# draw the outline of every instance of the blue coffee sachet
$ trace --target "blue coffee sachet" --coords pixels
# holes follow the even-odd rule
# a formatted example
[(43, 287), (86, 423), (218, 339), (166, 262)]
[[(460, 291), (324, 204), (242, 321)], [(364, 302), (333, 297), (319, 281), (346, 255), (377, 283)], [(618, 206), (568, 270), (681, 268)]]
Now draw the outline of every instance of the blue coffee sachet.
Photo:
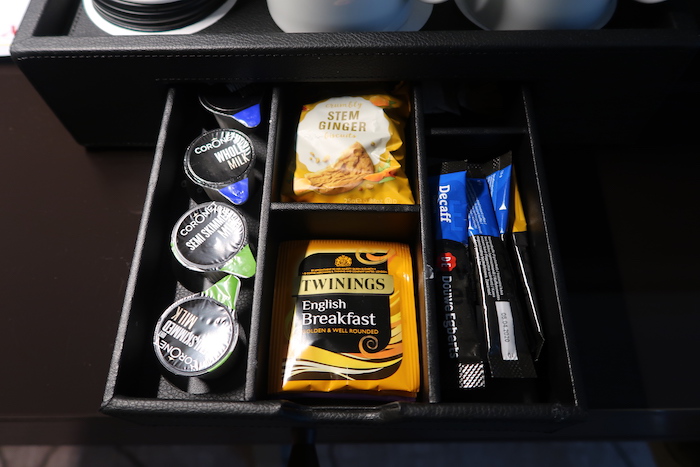
[(468, 209), (467, 219), (469, 236), (468, 247), (475, 265), (478, 287), (477, 307), (483, 319), (486, 336), (486, 354), (490, 376), (494, 378), (536, 378), (535, 366), (529, 351), (528, 342), (523, 326), (522, 307), (513, 271), (505, 246), (501, 238), (495, 211), (486, 179), (466, 177), (466, 186)]
[(435, 251), (434, 269), (438, 314), (440, 375), (442, 396), (444, 400), (463, 400), (465, 390), (479, 389), (485, 387), (485, 373), (482, 355), (482, 340), (476, 315), (475, 298), (474, 272), (466, 246), (468, 236), (466, 216), (467, 212), (466, 173), (463, 169), (450, 173), (450, 168), (444, 165), (436, 175), (429, 177), (430, 196), (432, 207), (435, 235), (434, 247)]

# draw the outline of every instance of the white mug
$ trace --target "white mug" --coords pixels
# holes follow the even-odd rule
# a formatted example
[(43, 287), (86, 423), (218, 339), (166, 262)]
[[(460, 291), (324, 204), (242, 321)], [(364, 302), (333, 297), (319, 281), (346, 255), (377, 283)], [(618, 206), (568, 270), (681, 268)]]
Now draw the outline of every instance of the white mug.
[(459, 8), (466, 17), (482, 29), (491, 30), (541, 30), (564, 29), (598, 29), (604, 26), (610, 19), (615, 11), (617, 0), (454, 0)]
[(446, 0), (267, 0), (268, 9), (275, 23), (285, 32), (322, 32), (418, 30), (426, 23), (432, 11), (432, 3), (439, 3)]

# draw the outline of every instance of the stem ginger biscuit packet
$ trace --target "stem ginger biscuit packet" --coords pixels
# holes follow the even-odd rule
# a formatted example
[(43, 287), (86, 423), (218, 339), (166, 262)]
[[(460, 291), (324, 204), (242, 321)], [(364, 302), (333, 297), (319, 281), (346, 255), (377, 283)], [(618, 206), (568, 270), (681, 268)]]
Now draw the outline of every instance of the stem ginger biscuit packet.
[(274, 298), (269, 389), (272, 394), (293, 394), (313, 397), (336, 394), (345, 397), (409, 400), (415, 399), (419, 388), (419, 354), (412, 263), (409, 246), (400, 243), (364, 241), (312, 240), (284, 242), (280, 247)]
[(296, 153), (285, 179), (281, 197), (283, 201), (321, 203), (364, 204), (415, 204), (409, 183), (402, 166), (405, 154), (404, 129), (410, 110), (407, 91), (398, 87), (395, 94), (374, 94), (334, 97), (303, 106), (297, 130)]

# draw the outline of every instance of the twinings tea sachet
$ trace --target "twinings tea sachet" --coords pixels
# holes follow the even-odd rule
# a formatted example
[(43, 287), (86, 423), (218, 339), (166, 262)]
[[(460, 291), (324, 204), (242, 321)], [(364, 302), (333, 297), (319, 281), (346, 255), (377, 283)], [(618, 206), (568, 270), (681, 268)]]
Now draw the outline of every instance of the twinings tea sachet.
[(404, 127), (410, 111), (407, 91), (401, 88), (394, 94), (372, 94), (339, 96), (304, 105), (301, 111), (297, 132), (295, 159), (291, 161), (282, 192), (282, 201), (357, 204), (414, 204), (414, 199), (402, 165), (405, 157)]
[(419, 365), (417, 328), (412, 263), (409, 246), (401, 243), (364, 241), (309, 240), (285, 242), (280, 246), (275, 287), (270, 373), (270, 393), (290, 393), (315, 396), (330, 393), (392, 399), (414, 399), (419, 389)]

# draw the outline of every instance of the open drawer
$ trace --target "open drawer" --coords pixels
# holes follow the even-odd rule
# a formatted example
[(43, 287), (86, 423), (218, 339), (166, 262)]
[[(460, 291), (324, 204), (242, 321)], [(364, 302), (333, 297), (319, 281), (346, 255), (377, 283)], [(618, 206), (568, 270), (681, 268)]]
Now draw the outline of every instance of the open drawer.
[[(406, 151), (405, 168), (416, 203), (409, 205), (344, 205), (282, 202), (280, 188), (289, 157), (294, 155), (294, 141), (300, 106), (318, 84), (298, 83), (270, 87), (263, 123), (249, 134), (256, 150), (258, 190), (240, 209), (248, 223), (250, 244), (258, 262), (255, 277), (243, 280), (236, 308), (247, 340), (246, 352), (224, 376), (215, 380), (176, 380), (165, 375), (153, 352), (152, 337), (159, 315), (174, 301), (193, 292), (186, 289), (174, 266), (169, 244), (170, 232), (180, 216), (202, 199), (186, 184), (182, 161), (186, 147), (204, 130), (218, 127), (213, 117), (200, 106), (194, 89), (185, 87), (169, 91), (102, 409), (104, 413), (133, 421), (150, 424), (220, 426), (235, 429), (239, 438), (287, 442), (296, 428), (317, 428), (319, 442), (364, 440), (391, 441), (465, 439), (477, 431), (550, 432), (581, 420), (585, 413), (578, 394), (555, 243), (553, 236), (529, 94), (513, 84), (488, 88), (495, 100), (480, 110), (443, 111), (435, 102), (435, 95), (448, 96), (447, 86), (431, 83), (414, 83), (411, 94), (412, 110), (405, 133)], [(400, 241), (411, 246), (420, 349), (421, 387), (416, 401), (362, 402), (333, 399), (313, 403), (270, 396), (267, 391), (271, 315), (279, 242), (298, 238), (363, 239)], [(459, 398), (445, 398), (445, 388), (441, 387), (438, 340), (440, 326), (433, 268), (433, 227), (427, 179), (429, 166), (438, 159), (483, 157), (511, 151), (528, 224), (528, 236), (545, 343), (536, 365), (537, 379), (488, 380), (486, 388), (464, 392)], [(344, 90), (343, 83), (334, 83), (340, 96)]]

